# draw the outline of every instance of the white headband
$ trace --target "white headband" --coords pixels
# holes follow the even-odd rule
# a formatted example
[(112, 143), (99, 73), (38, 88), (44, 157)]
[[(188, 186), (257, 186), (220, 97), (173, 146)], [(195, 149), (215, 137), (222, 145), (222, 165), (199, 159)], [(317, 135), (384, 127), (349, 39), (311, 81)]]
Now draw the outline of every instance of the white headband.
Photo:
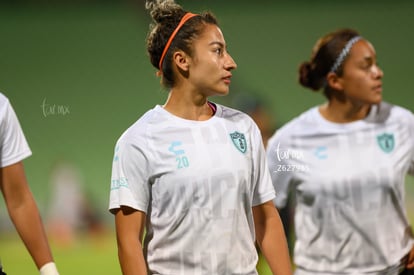
[(356, 36), (347, 42), (347, 43), (335, 61), (333, 65), (330, 70), (330, 72), (336, 72), (337, 70), (342, 64), (345, 58), (346, 58), (350, 51), (353, 45), (363, 37), (359, 36)]

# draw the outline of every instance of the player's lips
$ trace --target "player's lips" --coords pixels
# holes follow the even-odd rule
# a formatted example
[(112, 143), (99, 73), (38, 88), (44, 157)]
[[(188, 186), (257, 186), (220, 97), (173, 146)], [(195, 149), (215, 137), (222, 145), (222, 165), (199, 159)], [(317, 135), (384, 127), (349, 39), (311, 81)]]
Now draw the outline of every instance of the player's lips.
[(380, 84), (378, 85), (373, 87), (373, 90), (378, 93), (381, 93), (382, 91), (382, 84)]
[(230, 74), (222, 78), (226, 84), (230, 84), (231, 82), (231, 80), (232, 74)]

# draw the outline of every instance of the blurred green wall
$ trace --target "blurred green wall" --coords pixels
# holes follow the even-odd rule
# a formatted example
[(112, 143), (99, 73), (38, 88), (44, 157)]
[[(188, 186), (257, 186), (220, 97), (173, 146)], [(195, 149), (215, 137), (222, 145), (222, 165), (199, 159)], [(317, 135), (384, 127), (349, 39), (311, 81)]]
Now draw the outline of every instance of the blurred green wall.
[[(50, 5), (44, 1), (37, 5), (13, 4), (0, 6), (0, 90), (9, 97), (16, 111), (34, 155), (25, 161), (27, 175), (42, 212), (47, 210), (49, 198), (49, 176), (54, 163), (63, 158), (77, 165), (83, 176), (85, 189), (106, 220), (110, 218), (106, 212), (114, 144), (121, 133), (148, 109), (165, 100), (166, 92), (161, 88), (147, 57), (145, 49), (145, 39), (150, 19), (143, 7), (143, 2), (90, 3), (85, 5), (65, 3)], [(230, 97), (214, 99), (229, 106), (238, 93), (249, 93), (263, 100), (277, 123), (281, 125), (308, 108), (323, 101), (323, 97), (302, 88), (297, 84), (297, 66), (310, 56), (310, 50), (319, 36), (340, 27), (351, 27), (357, 29), (376, 46), (379, 62), (385, 71), (384, 84), (384, 99), (414, 111), (414, 94), (412, 86), (412, 74), (414, 34), (414, 3), (407, 1), (290, 1), (185, 1), (178, 2), (189, 10), (197, 12), (207, 8), (213, 11), (218, 17), (230, 51), (238, 65), (234, 75)], [(55, 106), (55, 114), (44, 114), (44, 105)], [(59, 108), (67, 114), (57, 113)]]

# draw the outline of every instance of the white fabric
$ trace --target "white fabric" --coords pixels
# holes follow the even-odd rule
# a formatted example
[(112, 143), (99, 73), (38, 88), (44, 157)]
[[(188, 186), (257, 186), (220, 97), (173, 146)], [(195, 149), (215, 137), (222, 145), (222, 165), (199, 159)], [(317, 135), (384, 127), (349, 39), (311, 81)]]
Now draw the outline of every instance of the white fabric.
[(59, 275), (56, 265), (54, 262), (49, 262), (41, 267), (39, 271), (40, 271), (40, 275)]
[(31, 155), (31, 151), (28, 145), (16, 115), (7, 97), (0, 93), (0, 167), (5, 167), (16, 163), (26, 158)]
[[(151, 274), (257, 274), (255, 267), (258, 259), (254, 242), (255, 237), (252, 213), (252, 207), (271, 200), (275, 197), (259, 130), (251, 118), (240, 112), (217, 104), (216, 114), (208, 121), (190, 121), (172, 115), (159, 106), (149, 111), (125, 132), (117, 142), (113, 165), (109, 209), (115, 209), (125, 205), (147, 213), (147, 224), (144, 250)], [(230, 135), (237, 132), (245, 136), (233, 140)]]
[(412, 113), (403, 108), (383, 103), (379, 106), (374, 106), (365, 120), (342, 124), (332, 123), (323, 118), (316, 107), (309, 110), (283, 127), (269, 140), (267, 152), (272, 179), (277, 195), (274, 202), (279, 208), (285, 205), (289, 191), (293, 189), (296, 196), (295, 223), (296, 241), (294, 251), (295, 262), (299, 269), (298, 274), (366, 274), (395, 269), (402, 257), (407, 254), (414, 242), (410, 236), (404, 201), (405, 195), (404, 180), (407, 173), (414, 174), (414, 117)]

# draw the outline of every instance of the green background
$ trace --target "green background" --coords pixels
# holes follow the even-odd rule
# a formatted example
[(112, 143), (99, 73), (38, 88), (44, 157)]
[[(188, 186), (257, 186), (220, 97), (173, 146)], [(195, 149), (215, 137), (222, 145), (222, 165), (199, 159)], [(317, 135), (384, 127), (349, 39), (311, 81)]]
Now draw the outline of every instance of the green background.
[[(109, 229), (108, 239), (98, 240), (83, 239), (82, 243), (70, 248), (55, 247), (57, 261), (62, 266), (61, 274), (120, 274), (117, 264), (111, 215), (107, 211), (111, 167), (114, 145), (120, 134), (148, 109), (165, 101), (167, 93), (161, 87), (146, 54), (145, 41), (150, 19), (144, 8), (144, 1), (102, 1), (55, 2), (49, 1), (11, 1), (0, 5), (0, 90), (8, 96), (18, 116), (33, 153), (25, 162), (27, 176), (42, 213), (46, 213), (50, 199), (49, 179), (54, 163), (64, 158), (77, 166), (83, 177), (83, 186), (95, 208)], [(300, 62), (308, 59), (315, 40), (325, 33), (341, 27), (355, 28), (376, 47), (380, 65), (384, 71), (384, 100), (414, 110), (414, 93), (412, 88), (414, 28), (414, 3), (406, 1), (224, 1), (178, 1), (186, 9), (196, 12), (208, 9), (214, 12), (218, 18), (230, 51), (239, 67), (234, 73), (230, 96), (212, 99), (234, 107), (237, 96), (248, 94), (262, 101), (277, 125), (281, 125), (305, 110), (324, 101), (323, 96), (304, 89), (297, 84), (297, 69)], [(36, 274), (34, 266), (20, 245), (15, 243), (15, 232), (0, 237), (0, 254), (10, 274)], [(407, 188), (409, 213), (414, 213), (414, 181), (409, 177)], [(65, 115), (59, 113), (44, 115), (42, 102), (70, 111)], [(9, 228), (4, 203), (0, 203), (0, 228)]]

